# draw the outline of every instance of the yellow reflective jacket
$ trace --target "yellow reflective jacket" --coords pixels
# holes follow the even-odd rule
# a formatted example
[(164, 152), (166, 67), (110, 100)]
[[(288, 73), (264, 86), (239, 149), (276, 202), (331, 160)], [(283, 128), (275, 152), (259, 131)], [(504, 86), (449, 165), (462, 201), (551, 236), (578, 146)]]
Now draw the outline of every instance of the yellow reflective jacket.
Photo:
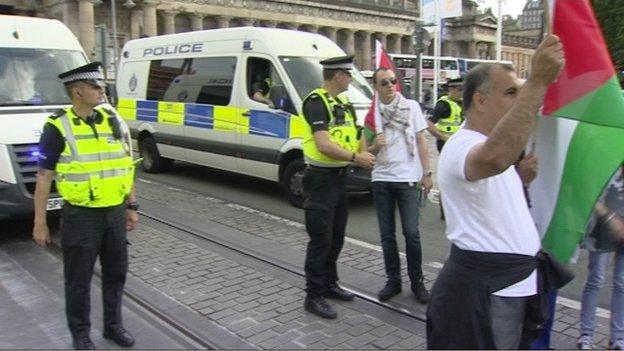
[[(65, 201), (77, 206), (96, 208), (115, 206), (121, 204), (132, 189), (134, 176), (134, 164), (130, 155), (129, 146), (125, 144), (121, 135), (121, 128), (117, 119), (113, 112), (100, 108), (95, 110), (103, 116), (102, 122), (94, 124), (96, 134), (86, 122), (74, 114), (71, 108), (66, 108), (49, 117), (47, 121), (56, 127), (65, 140), (65, 145), (55, 169), (55, 180), (58, 191)], [(113, 134), (113, 126), (116, 122), (119, 128), (117, 138)]]
[[(337, 144), (344, 149), (351, 152), (357, 152), (359, 148), (358, 132), (356, 124), (356, 117), (349, 106), (346, 97), (331, 97), (325, 89), (321, 88), (317, 88), (310, 93), (304, 100), (304, 104), (310, 99), (320, 98), (324, 105), (328, 113), (329, 118), (328, 129), (330, 141)], [(307, 164), (323, 167), (343, 167), (348, 165), (351, 161), (336, 160), (324, 154), (317, 149), (316, 144), (313, 138), (313, 132), (309, 123), (305, 123), (303, 146), (304, 158)], [(337, 120), (334, 111), (343, 111), (344, 117)]]

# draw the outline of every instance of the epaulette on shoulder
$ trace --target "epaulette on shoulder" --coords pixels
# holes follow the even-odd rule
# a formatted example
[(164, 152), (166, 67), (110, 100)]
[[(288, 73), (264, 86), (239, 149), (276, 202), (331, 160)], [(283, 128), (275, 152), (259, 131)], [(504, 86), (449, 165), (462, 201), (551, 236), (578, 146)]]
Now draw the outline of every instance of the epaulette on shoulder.
[(66, 114), (66, 110), (64, 109), (60, 109), (56, 111), (49, 117), (52, 119), (56, 119)]

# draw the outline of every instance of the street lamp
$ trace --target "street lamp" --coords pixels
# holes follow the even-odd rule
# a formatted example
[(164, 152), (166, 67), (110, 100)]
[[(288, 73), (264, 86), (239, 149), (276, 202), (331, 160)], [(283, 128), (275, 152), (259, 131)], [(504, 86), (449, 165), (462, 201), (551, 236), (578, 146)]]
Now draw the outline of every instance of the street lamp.
[[(118, 52), (119, 54), (118, 45), (117, 35), (116, 6), (116, 0), (111, 0), (111, 13), (113, 41), (113, 45), (114, 53), (113, 62), (115, 77), (116, 79), (117, 70)], [(126, 0), (123, 6), (130, 9), (137, 5), (132, 0)]]
[(429, 34), (425, 28), (436, 24), (431, 23), (425, 23), (418, 19), (415, 23), (414, 31), (412, 35), (412, 42), (414, 50), (417, 56), (416, 74), (414, 79), (412, 83), (414, 99), (420, 102), (421, 90), (421, 85), (422, 78), (421, 74), (422, 58), (422, 53), (430, 42)]

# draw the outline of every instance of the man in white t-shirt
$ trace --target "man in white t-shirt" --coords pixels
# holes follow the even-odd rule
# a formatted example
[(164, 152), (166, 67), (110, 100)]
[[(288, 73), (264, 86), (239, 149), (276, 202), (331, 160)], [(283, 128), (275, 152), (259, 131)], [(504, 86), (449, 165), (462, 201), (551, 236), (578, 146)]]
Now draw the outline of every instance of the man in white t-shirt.
[(396, 91), (397, 78), (392, 70), (385, 68), (375, 70), (372, 80), (379, 99), (378, 107), (381, 117), (381, 124), (374, 133), (366, 130), (367, 142), (372, 143), (368, 150), (376, 155), (377, 162), (372, 170), (372, 182), (373, 196), (377, 213), (386, 272), (388, 279), (384, 287), (379, 293), (379, 299), (384, 302), (402, 291), (400, 261), (395, 232), (395, 211), (398, 205), (406, 245), (406, 256), (411, 289), (419, 303), (428, 303), (429, 294), (424, 284), (422, 269), (422, 252), (418, 224), (420, 203), (432, 187), (432, 183), (428, 149), (424, 134), (427, 125), (419, 105), (416, 101), (407, 99)]
[(537, 295), (537, 266), (532, 259), (540, 249), (540, 239), (527, 207), (520, 178), (512, 166), (526, 145), (548, 85), (555, 80), (564, 63), (562, 46), (558, 37), (550, 35), (544, 39), (533, 56), (530, 77), (522, 87), (512, 67), (504, 64), (481, 65), (470, 71), (464, 80), (463, 97), (466, 125), (448, 140), (440, 155), (438, 169), (438, 179), (446, 215), (447, 237), (453, 244), (450, 256), (433, 288), (428, 313), (428, 348), (484, 348), (517, 349), (520, 345), (529, 296)]

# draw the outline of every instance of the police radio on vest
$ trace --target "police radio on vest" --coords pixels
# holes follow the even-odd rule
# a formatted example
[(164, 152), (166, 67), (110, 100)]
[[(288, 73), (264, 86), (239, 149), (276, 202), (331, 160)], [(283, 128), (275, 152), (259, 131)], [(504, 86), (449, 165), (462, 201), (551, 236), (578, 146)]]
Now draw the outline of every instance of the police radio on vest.
[(168, 55), (181, 53), (195, 53), (203, 51), (203, 43), (196, 43), (194, 44), (184, 44), (164, 46), (149, 48), (144, 49), (143, 53), (143, 57), (156, 56)]

